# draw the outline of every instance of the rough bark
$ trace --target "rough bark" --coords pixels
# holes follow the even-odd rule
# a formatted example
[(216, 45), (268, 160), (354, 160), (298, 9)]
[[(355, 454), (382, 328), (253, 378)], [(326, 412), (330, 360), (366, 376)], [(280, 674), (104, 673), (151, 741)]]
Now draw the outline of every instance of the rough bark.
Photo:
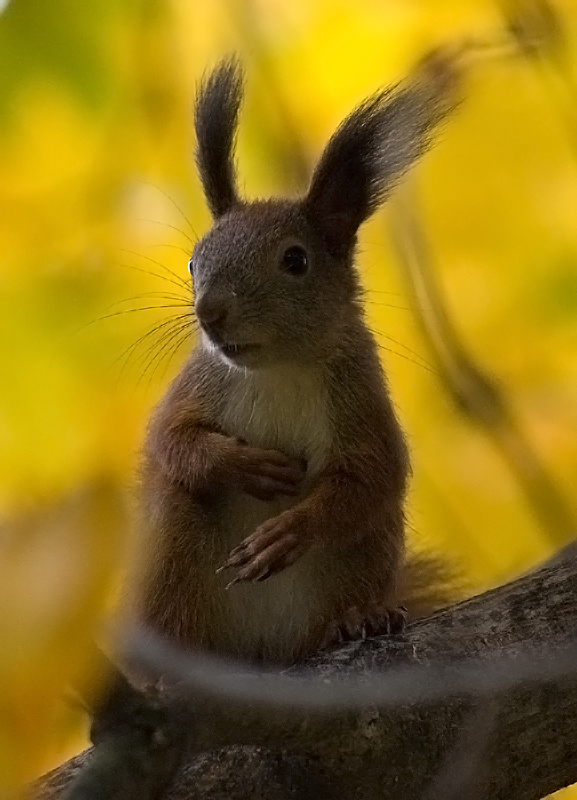
[[(164, 798), (174, 800), (329, 798), (450, 800), (468, 794), (471, 800), (535, 800), (577, 780), (577, 564), (574, 548), (538, 571), (409, 626), (406, 634), (345, 644), (334, 652), (316, 656), (305, 665), (307, 674), (323, 679), (316, 693), (321, 703), (323, 689), (332, 690), (345, 683), (341, 708), (322, 712), (311, 707), (293, 708), (219, 696), (206, 688), (189, 688), (186, 700), (172, 695), (166, 701), (186, 710), (190, 747)], [(86, 751), (43, 778), (34, 789), (34, 800), (56, 800), (81, 766), (89, 763), (94, 753)], [(349, 689), (348, 680), (362, 678), (375, 702), (369, 703), (357, 696), (361, 689)], [(301, 666), (285, 673), (293, 679), (304, 672)], [(263, 697), (269, 689), (270, 680), (262, 677)], [(135, 783), (134, 797), (143, 797)]]

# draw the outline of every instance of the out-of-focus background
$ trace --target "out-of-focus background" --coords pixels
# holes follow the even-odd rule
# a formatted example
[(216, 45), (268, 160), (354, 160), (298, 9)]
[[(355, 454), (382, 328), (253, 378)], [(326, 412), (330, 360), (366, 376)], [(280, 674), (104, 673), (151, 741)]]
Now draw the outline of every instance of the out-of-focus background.
[(247, 91), (238, 147), (241, 180), (248, 197), (303, 191), (311, 166), (337, 123), (367, 94), (406, 75), (418, 59), (436, 45), (468, 40), (496, 44), (472, 66), (464, 103), (410, 180), (410, 211), (459, 346), (499, 389), (509, 411), (494, 414), (493, 389), (484, 408), (491, 425), (462, 410), (480, 399), (478, 389), (457, 404), (440, 357), (448, 344), (417, 300), (397, 246), (407, 233), (393, 207), (379, 213), (362, 231), (359, 262), (367, 289), (367, 312), (379, 336), (395, 402), (410, 440), (415, 468), (408, 512), (413, 540), (456, 561), (473, 591), (501, 582), (545, 558), (571, 537), (577, 464), (577, 79), (576, 71), (577, 5), (573, 0), (305, 0), (92, 0), (5, 0), (0, 5), (0, 514), (3, 524), (0, 564), (0, 793), (3, 797), (82, 746), (85, 734), (81, 713), (62, 700), (63, 687), (82, 670), (83, 647), (113, 603), (127, 538), (131, 488), (147, 416), (192, 344), (186, 328), (187, 262), (192, 243), (210, 224), (193, 166), (192, 102), (199, 77), (225, 53), (238, 52), (247, 70)]

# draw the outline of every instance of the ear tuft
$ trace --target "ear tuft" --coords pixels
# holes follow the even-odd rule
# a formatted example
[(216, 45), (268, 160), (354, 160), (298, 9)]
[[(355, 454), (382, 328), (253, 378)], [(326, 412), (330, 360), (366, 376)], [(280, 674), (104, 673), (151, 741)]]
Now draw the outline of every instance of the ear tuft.
[(223, 215), (239, 202), (236, 184), (236, 174), (234, 162), (234, 151), (238, 116), (242, 98), (243, 77), (239, 62), (234, 58), (227, 58), (219, 63), (217, 67), (202, 81), (195, 107), (195, 128), (197, 140), (196, 161), (207, 202), (214, 218)]
[(419, 69), (414, 80), (396, 89), (382, 91), (369, 98), (347, 117), (330, 139), (314, 172), (309, 191), (304, 201), (304, 208), (326, 240), (327, 246), (338, 256), (345, 256), (354, 245), (357, 229), (381, 204), (404, 174), (429, 146), (433, 130), (454, 105), (453, 87), (443, 82), (428, 67)]

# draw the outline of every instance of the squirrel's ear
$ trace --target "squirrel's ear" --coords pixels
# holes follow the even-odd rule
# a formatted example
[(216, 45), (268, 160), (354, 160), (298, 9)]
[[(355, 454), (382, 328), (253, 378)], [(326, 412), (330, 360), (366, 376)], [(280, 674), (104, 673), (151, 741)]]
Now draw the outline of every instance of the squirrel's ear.
[(449, 64), (443, 65), (430, 59), (422, 64), (413, 80), (397, 89), (382, 91), (369, 98), (346, 118), (331, 138), (322, 155), (313, 175), (309, 191), (304, 200), (304, 210), (324, 237), (328, 247), (337, 255), (346, 255), (353, 246), (357, 229), (376, 209), (387, 196), (405, 172), (427, 149), (433, 129), (454, 104), (453, 92), (455, 75), (450, 75)]
[(243, 79), (241, 69), (235, 58), (229, 58), (222, 61), (201, 84), (195, 107), (195, 128), (197, 140), (196, 161), (200, 177), (209, 208), (214, 218), (221, 216), (239, 202), (236, 184), (236, 175), (234, 161), (234, 148), (239, 109), (241, 104)]

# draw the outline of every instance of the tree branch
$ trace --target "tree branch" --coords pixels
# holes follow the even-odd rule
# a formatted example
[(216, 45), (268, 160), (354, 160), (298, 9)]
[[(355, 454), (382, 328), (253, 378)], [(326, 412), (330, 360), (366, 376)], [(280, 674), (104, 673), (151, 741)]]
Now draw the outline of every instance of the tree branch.
[[(177, 772), (166, 800), (266, 798), (380, 798), (443, 800), (470, 795), (470, 800), (529, 800), (539, 798), (577, 780), (577, 562), (572, 548), (549, 566), (412, 625), (402, 637), (384, 637), (346, 644), (334, 652), (316, 656), (303, 666), (286, 671), (275, 689), (275, 676), (230, 679), (230, 671), (222, 675), (194, 670), (194, 656), (135, 645), (130, 653), (158, 667), (159, 660), (174, 677), (187, 677), (186, 685), (165, 694), (166, 707), (187, 718), (188, 754)], [(34, 788), (33, 800), (56, 800), (82, 765), (90, 764), (97, 748), (92, 748), (44, 777)], [(298, 707), (241, 699), (260, 685), (262, 697), (283, 687), (306, 703)], [(342, 700), (337, 707), (323, 711), (323, 688)], [(226, 685), (232, 688), (224, 695), (213, 690)], [(135, 783), (134, 797), (144, 797)]]

